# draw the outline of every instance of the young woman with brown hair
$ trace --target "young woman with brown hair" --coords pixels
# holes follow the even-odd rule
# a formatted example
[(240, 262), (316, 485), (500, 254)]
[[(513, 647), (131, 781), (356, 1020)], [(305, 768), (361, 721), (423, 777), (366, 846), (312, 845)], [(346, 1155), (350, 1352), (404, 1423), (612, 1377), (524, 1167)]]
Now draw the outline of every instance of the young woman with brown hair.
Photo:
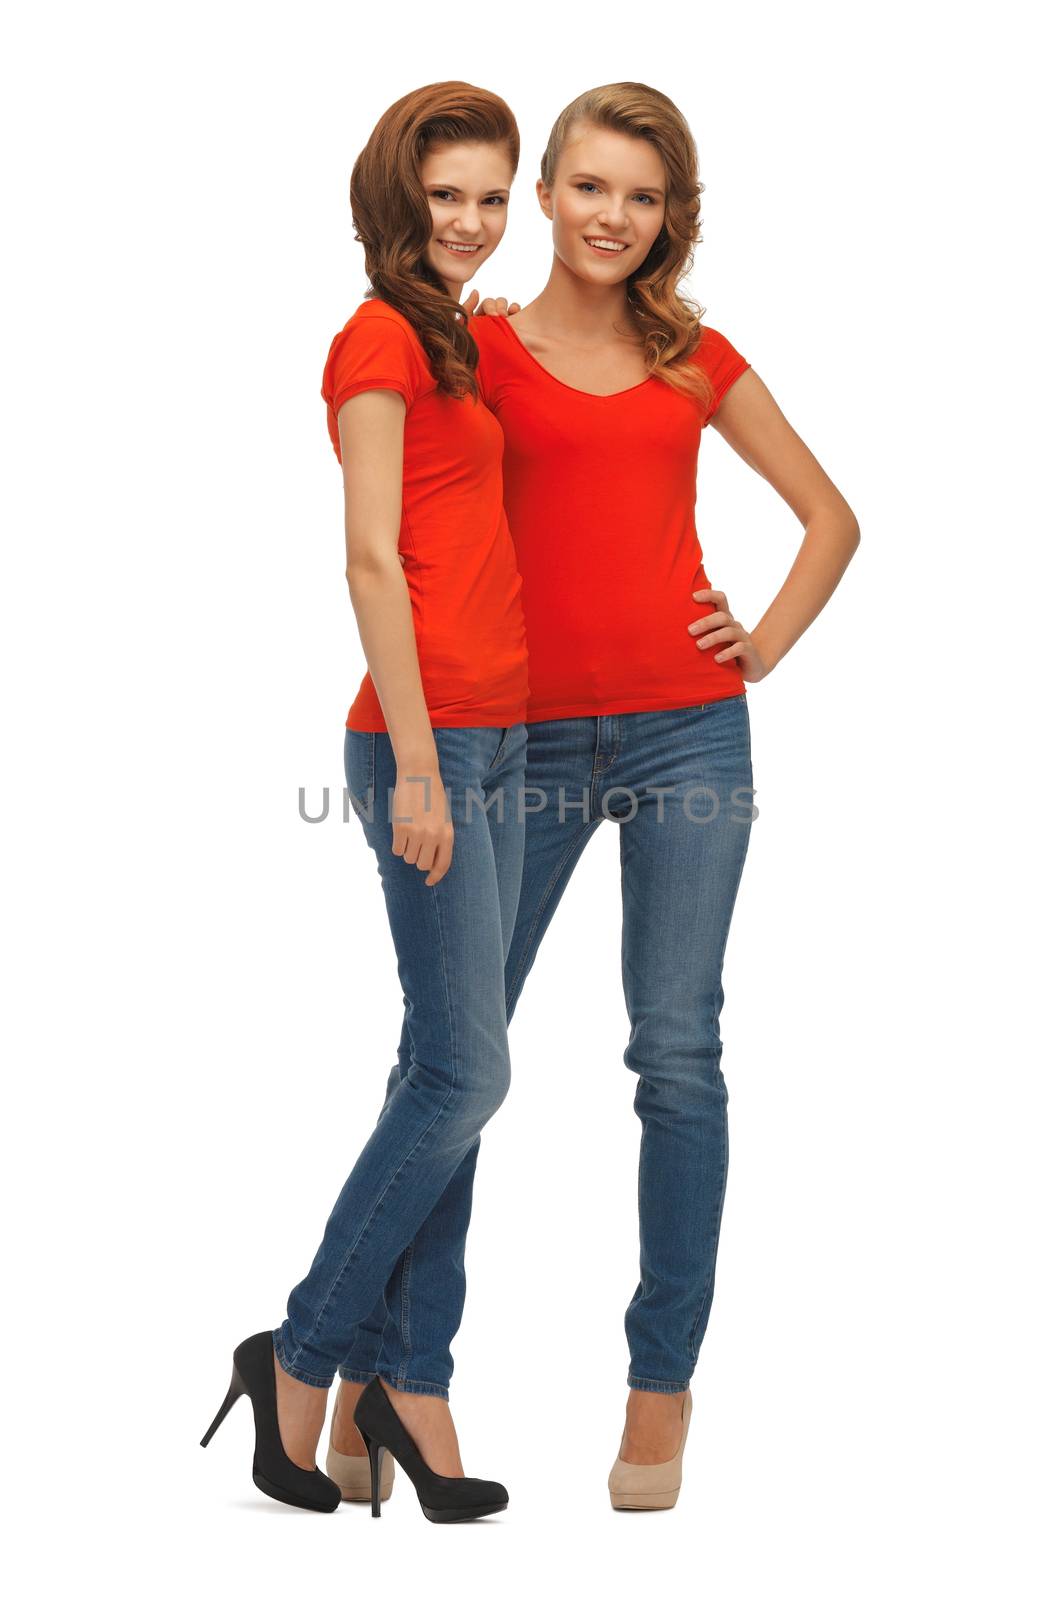
[(477, 351), (466, 319), (478, 296), (459, 306), (463, 287), (502, 238), (520, 145), (514, 117), (501, 98), (468, 84), (448, 81), (407, 94), (384, 114), (354, 166), (350, 203), (371, 289), (330, 347), (322, 383), (331, 440), (343, 467), (348, 584), (369, 669), (347, 717), (344, 751), (347, 790), (378, 864), (405, 999), (401, 1044), (379, 1121), (344, 1183), (308, 1273), (290, 1292), (285, 1320), (238, 1345), (229, 1392), (203, 1441), (205, 1445), (240, 1393), (251, 1395), (256, 1425), (254, 1483), (277, 1500), (316, 1510), (334, 1510), (342, 1498), (371, 1498), (374, 1516), (389, 1490), (386, 1452), (402, 1462), (431, 1521), (463, 1520), (504, 1509), (508, 1493), (501, 1483), (464, 1477), (448, 1403), (449, 1341), (463, 1309), (463, 1245), (470, 1202), (460, 1184), (460, 1233), (417, 1293), (412, 1331), (396, 1316), (376, 1350), (354, 1416), (337, 1415), (326, 1476), (314, 1464), (330, 1384), (345, 1365), (358, 1326), (377, 1306), (398, 1308), (410, 1289), (412, 1240), (446, 1187), (506, 1094), (509, 1074), (503, 970), (520, 888), (528, 680), (520, 580), (502, 501), (501, 429), (477, 396)]
[[(474, 325), (482, 393), (503, 427), (505, 501), (523, 580), (530, 672), (526, 782), (530, 793), (521, 895), (505, 973), (509, 1018), (574, 867), (603, 818), (621, 823), (622, 979), (632, 1029), (623, 1060), (637, 1076), (635, 1107), (642, 1124), (639, 1173), (640, 1279), (626, 1312), (629, 1390), (623, 1438), (608, 1481), (613, 1507), (645, 1509), (675, 1505), (691, 1408), (689, 1388), (711, 1307), (728, 1158), (727, 1096), (719, 1026), (723, 959), (754, 814), (747, 690), (775, 668), (828, 601), (858, 545), (858, 519), (748, 362), (680, 291), (699, 236), (700, 193), (695, 143), (683, 115), (666, 96), (642, 83), (609, 84), (581, 95), (557, 117), (535, 186), (542, 211), (553, 227), (553, 263), (547, 285), (511, 319), (489, 315)], [(779, 493), (806, 530), (789, 575), (759, 622), (748, 631), (706, 574), (693, 516), (701, 430), (709, 424)], [(469, 1199), (476, 1142), (412, 1245), (414, 1279), (441, 1280), (449, 1242), (460, 1237)], [(346, 1375), (364, 1376), (384, 1334), (373, 1316), (356, 1337)]]

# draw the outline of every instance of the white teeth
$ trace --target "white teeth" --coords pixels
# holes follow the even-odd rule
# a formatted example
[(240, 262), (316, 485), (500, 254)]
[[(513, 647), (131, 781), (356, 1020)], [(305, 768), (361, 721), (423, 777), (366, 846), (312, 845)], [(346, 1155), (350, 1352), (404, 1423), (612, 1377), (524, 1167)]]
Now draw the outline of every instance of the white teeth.
[(613, 241), (607, 241), (587, 238), (586, 242), (594, 248), (602, 250), (608, 253), (622, 253), (626, 248), (627, 245)]
[(480, 248), (480, 245), (468, 245), (456, 244), (449, 241), (438, 241), (448, 248), (456, 253), (473, 254)]

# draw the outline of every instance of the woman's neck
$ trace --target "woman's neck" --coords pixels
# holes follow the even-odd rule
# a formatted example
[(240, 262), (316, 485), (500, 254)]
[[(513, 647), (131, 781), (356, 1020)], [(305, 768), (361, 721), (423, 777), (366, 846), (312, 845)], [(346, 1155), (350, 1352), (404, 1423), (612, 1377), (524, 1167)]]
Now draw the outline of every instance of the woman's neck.
[(547, 284), (537, 297), (526, 306), (520, 315), (527, 316), (526, 327), (545, 336), (581, 345), (603, 343), (614, 338), (622, 338), (633, 320), (627, 300), (625, 283), (606, 285), (589, 283), (568, 269), (556, 254)]

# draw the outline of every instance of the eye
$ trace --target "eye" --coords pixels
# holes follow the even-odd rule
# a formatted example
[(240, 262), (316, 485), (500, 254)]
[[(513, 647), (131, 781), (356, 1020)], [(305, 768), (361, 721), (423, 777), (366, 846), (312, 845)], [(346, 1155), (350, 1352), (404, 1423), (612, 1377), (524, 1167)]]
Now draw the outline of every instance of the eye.
[(508, 203), (505, 197), (496, 195), (496, 196), (486, 197), (486, 204), (490, 203), (495, 206), (504, 206)]
[(444, 189), (439, 189), (431, 191), (431, 197), (439, 199), (453, 199), (451, 191)]
[(595, 189), (596, 185), (586, 180), (576, 184), (577, 189)]
[(640, 194), (634, 197), (637, 199), (643, 200), (649, 205), (653, 205), (656, 203), (654, 197), (647, 194)]

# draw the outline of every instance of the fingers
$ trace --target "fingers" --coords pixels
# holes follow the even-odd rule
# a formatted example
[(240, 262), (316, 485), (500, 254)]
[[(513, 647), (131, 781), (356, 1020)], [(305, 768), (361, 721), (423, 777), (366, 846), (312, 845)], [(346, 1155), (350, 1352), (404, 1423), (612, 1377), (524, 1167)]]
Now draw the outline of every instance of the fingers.
[(716, 644), (724, 644), (731, 641), (735, 642), (747, 636), (739, 623), (716, 630), (697, 641), (697, 647), (702, 650), (707, 649)]
[(417, 825), (395, 824), (393, 832), (392, 853), (402, 858), (405, 862), (428, 874), (425, 885), (433, 887), (447, 872), (451, 864), (454, 842), (454, 830), (451, 823)]
[(429, 872), (434, 862), (438, 847), (438, 838), (424, 835), (418, 839), (415, 853), (412, 857), (406, 851), (405, 860), (416, 866), (420, 872)]
[(728, 611), (722, 610), (710, 614), (706, 617), (695, 621), (687, 625), (687, 631), (694, 635), (725, 624), (731, 623), (735, 620)]
[(462, 302), (460, 309), (468, 318), (474, 312), (478, 297), (479, 291), (474, 288), (468, 295), (465, 301)]
[(451, 864), (454, 844), (453, 832), (450, 828), (446, 842), (442, 843), (437, 851), (433, 869), (425, 881), (426, 886), (432, 886), (443, 878), (449, 869)]
[(508, 315), (512, 315), (521, 310), (521, 305), (516, 302), (512, 302), (508, 310)]
[(717, 608), (729, 612), (729, 608), (727, 598), (724, 592), (711, 589), (704, 589), (693, 592), (692, 599), (699, 601), (707, 601), (715, 604)]

